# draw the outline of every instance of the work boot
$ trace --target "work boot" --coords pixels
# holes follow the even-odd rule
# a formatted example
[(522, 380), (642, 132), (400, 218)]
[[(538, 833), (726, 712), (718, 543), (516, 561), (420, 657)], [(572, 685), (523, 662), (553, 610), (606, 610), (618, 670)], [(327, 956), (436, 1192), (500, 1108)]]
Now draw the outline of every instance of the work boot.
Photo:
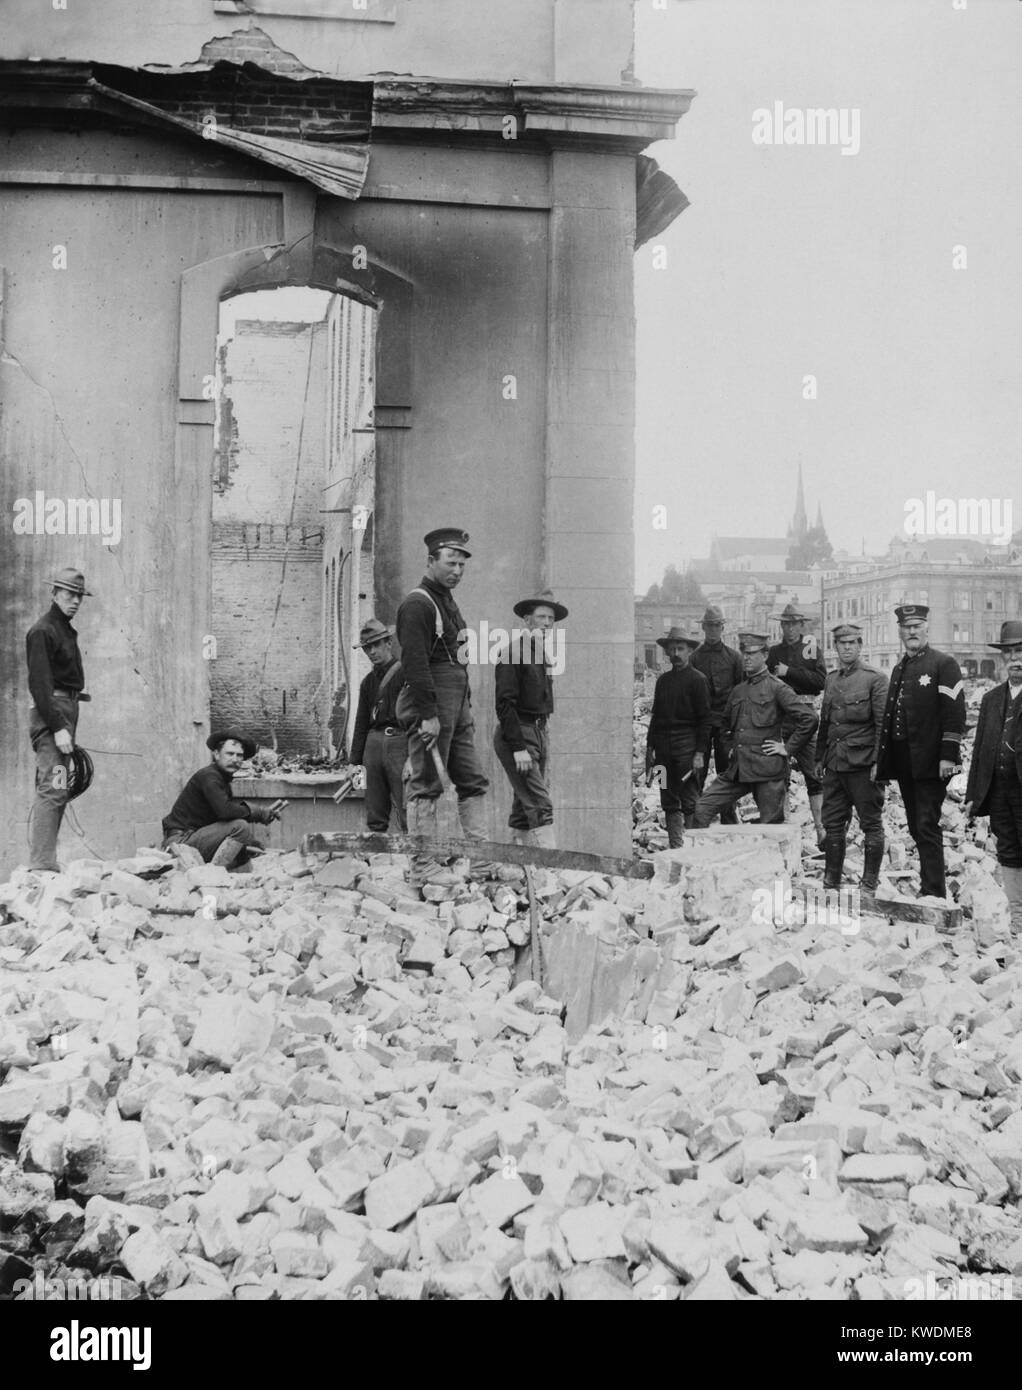
[(876, 894), (885, 846), (882, 837), (878, 843), (867, 841), (864, 846), (864, 864), (863, 873), (859, 884), (861, 901), (871, 907), (875, 905)]
[(36, 799), (31, 812), (29, 842), (30, 856), (29, 867), (35, 870), (60, 871), (56, 855), (57, 842), (65, 807), (46, 800)]
[(229, 868), (234, 864), (245, 847), (243, 842), (228, 835), (220, 844), (209, 862), (213, 865)]
[[(486, 800), (484, 796), (474, 796), (458, 800), (458, 810), (463, 836), (465, 840), (489, 840), (486, 808)], [(472, 876), (476, 878), (496, 877), (499, 865), (493, 861), (471, 858)], [(532, 831), (522, 833), (532, 834)]]
[(537, 826), (531, 833), (534, 837), (533, 841), (536, 847), (548, 850), (556, 849), (555, 838), (555, 830), (552, 823)]
[(668, 837), (668, 848), (674, 848), (682, 847), (684, 840), (685, 817), (683, 812), (679, 811), (666, 812), (666, 825)]
[(817, 845), (823, 846), (828, 835), (822, 820), (822, 794), (809, 795), (809, 803), (815, 829)]
[(1013, 936), (1022, 935), (1022, 868), (1003, 865), (1000, 866), (1003, 887), (1007, 898), (1010, 914), (1010, 928)]
[(845, 840), (833, 832), (825, 839), (824, 846), (825, 860), (823, 885), (825, 889), (840, 889), (842, 880), (842, 873), (846, 849)]
[[(447, 871), (436, 858), (428, 853), (414, 853), (409, 856), (409, 870), (407, 880), (410, 887), (421, 890), (426, 883), (441, 887), (453, 887), (464, 881), (460, 877)], [(415, 798), (408, 801), (406, 809), (409, 835), (435, 840), (437, 835), (437, 808), (435, 798)]]

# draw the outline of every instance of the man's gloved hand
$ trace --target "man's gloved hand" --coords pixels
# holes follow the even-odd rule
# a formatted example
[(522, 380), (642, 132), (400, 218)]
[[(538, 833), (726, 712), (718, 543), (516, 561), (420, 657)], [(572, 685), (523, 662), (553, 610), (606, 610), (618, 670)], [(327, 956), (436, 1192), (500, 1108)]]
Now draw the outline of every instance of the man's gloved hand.
[(54, 735), (54, 741), (59, 752), (64, 755), (70, 755), (74, 747), (74, 741), (69, 731), (65, 729), (57, 731)]
[(438, 741), (440, 732), (440, 721), (438, 715), (428, 719), (421, 720), (418, 731), (427, 751)]

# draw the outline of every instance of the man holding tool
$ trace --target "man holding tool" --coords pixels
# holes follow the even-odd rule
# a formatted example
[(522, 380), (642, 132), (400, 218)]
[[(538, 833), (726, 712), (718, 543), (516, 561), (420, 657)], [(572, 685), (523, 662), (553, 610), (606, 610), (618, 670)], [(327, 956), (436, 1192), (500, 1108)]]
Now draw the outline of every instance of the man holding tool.
[(211, 763), (197, 771), (186, 784), (163, 823), (165, 849), (176, 843), (188, 844), (199, 850), (204, 860), (225, 867), (244, 868), (251, 855), (261, 853), (252, 830), (252, 822), (267, 824), (278, 819), (289, 802), (279, 799), (263, 810), (231, 797), (231, 782), (240, 765), (255, 754), (255, 742), (234, 729), (212, 733), (206, 742), (213, 755)]
[[(465, 839), (486, 839), (485, 795), (489, 785), (474, 747), (474, 722), (471, 707), (467, 666), (458, 659), (459, 635), (466, 626), (453, 596), (471, 553), (467, 549), (469, 534), (457, 527), (443, 527), (426, 534), (427, 562), (424, 579), (402, 602), (397, 612), (396, 628), (405, 680), (395, 709), (400, 723), (408, 731), (409, 775), (406, 785), (406, 811), (409, 834), (437, 838), (437, 801), (444, 787), (440, 772), (445, 769), (457, 790), (459, 816)], [(455, 880), (428, 855), (412, 855), (409, 885), (422, 888), (426, 882), (449, 887)]]

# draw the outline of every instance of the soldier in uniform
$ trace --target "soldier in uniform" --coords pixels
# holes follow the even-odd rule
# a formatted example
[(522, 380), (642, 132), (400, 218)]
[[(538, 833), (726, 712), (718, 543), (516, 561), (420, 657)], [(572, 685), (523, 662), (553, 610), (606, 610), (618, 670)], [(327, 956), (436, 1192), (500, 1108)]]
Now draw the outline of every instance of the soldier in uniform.
[[(701, 624), (704, 640), (692, 654), (690, 663), (692, 668), (703, 674), (708, 682), (711, 702), (710, 723), (710, 744), (713, 755), (715, 775), (719, 778), (727, 767), (728, 753), (723, 727), (725, 706), (732, 689), (744, 679), (743, 663), (739, 653), (722, 642), (724, 623), (722, 610), (714, 605), (707, 605)], [(736, 824), (737, 814), (732, 806), (721, 810), (721, 824)], [(709, 764), (698, 774), (701, 791), (708, 768)]]
[(495, 700), (498, 723), (493, 740), (494, 749), (511, 785), (514, 796), (508, 822), (515, 843), (530, 844), (546, 849), (555, 849), (552, 802), (547, 775), (549, 748), (547, 727), (554, 708), (551, 663), (541, 648), (545, 633), (568, 616), (568, 609), (548, 590), (514, 604), (514, 613), (525, 620), (530, 633), (513, 638), (515, 646), (502, 653), (495, 669)]
[[(815, 698), (823, 689), (827, 676), (826, 666), (815, 635), (804, 633), (806, 617), (793, 603), (788, 603), (780, 616), (782, 641), (770, 647), (767, 664), (771, 673), (785, 681), (796, 694), (800, 702), (813, 711)], [(822, 784), (816, 776), (816, 739), (812, 736), (797, 755), (797, 765), (804, 778), (818, 845), (824, 844), (826, 832), (822, 816)], [(817, 722), (814, 711), (813, 730), (815, 736)]]
[(356, 649), (364, 650), (373, 667), (362, 680), (350, 754), (351, 765), (364, 765), (366, 774), (365, 809), (367, 826), (370, 831), (385, 834), (389, 829), (392, 811), (402, 832), (408, 830), (404, 807), (403, 772), (408, 750), (407, 737), (397, 720), (396, 704), (403, 681), (402, 667), (394, 654), (392, 641), (394, 630), (373, 617), (362, 628)]
[(940, 816), (947, 783), (960, 766), (961, 742), (966, 726), (964, 686), (958, 664), (953, 657), (928, 646), (928, 606), (907, 603), (895, 610), (905, 654), (892, 673), (884, 715), (877, 771), (878, 781), (897, 780), (904, 803), (909, 830), (918, 850), (920, 867), (920, 891), (922, 896), (947, 897)]
[(1022, 935), (1022, 728), (1019, 723), (1022, 712), (1022, 620), (1008, 620), (1002, 624), (999, 642), (988, 644), (1001, 652), (1005, 681), (986, 693), (981, 702), (967, 786), (965, 811), (969, 817), (988, 816), (996, 839), (996, 854), (1009, 907), (1012, 934)]
[(666, 777), (660, 784), (661, 806), (665, 813), (669, 848), (682, 846), (684, 828), (693, 826), (700, 789), (697, 778), (705, 766), (710, 734), (710, 693), (706, 677), (690, 665), (691, 652), (700, 646), (700, 638), (687, 636), (680, 627), (673, 627), (667, 635), (657, 639), (671, 663), (671, 669), (660, 675), (656, 683), (647, 738), (646, 773), (655, 765), (665, 768)]
[(66, 567), (51, 578), (52, 602), (48, 611), (30, 629), (26, 638), (29, 689), (32, 699), (29, 732), (36, 759), (36, 788), (30, 823), (30, 868), (39, 871), (59, 872), (56, 851), (59, 830), (69, 798), (68, 778), (75, 741), (80, 701), (88, 701), (76, 631), (71, 622), (85, 597), (90, 595), (81, 572)]
[[(430, 752), (434, 745), (458, 793), (459, 816), (465, 838), (486, 839), (485, 795), (489, 785), (476, 754), (467, 665), (459, 660), (459, 634), (467, 627), (453, 596), (471, 553), (467, 548), (469, 534), (457, 527), (443, 527), (426, 534), (427, 566), (420, 585), (409, 592), (397, 611), (396, 628), (405, 680), (395, 712), (408, 734), (410, 776), (406, 782), (406, 811), (409, 834), (437, 838), (436, 804), (442, 790)], [(421, 888), (425, 882), (448, 886), (457, 881), (426, 854), (412, 856), (410, 883)]]
[(822, 805), (823, 823), (826, 830), (824, 887), (840, 888), (845, 852), (848, 820), (854, 807), (864, 838), (864, 868), (859, 888), (867, 901), (874, 900), (885, 846), (882, 818), (884, 795), (876, 780), (876, 768), (888, 683), (884, 675), (861, 659), (862, 629), (849, 623), (834, 627), (832, 635), (840, 666), (827, 675), (817, 742), (819, 764), (815, 773), (823, 784)]
[[(812, 735), (815, 719), (811, 708), (799, 702), (790, 687), (767, 671), (768, 637), (764, 634), (740, 633), (739, 638), (745, 679), (731, 691), (724, 713), (724, 727), (729, 753), (727, 769), (702, 792), (695, 810), (694, 827), (704, 829), (723, 808), (733, 806), (745, 793), (753, 794), (760, 812), (760, 824), (774, 824), (784, 822), (788, 758), (798, 753)], [(781, 735), (786, 719), (792, 730), (786, 740)]]

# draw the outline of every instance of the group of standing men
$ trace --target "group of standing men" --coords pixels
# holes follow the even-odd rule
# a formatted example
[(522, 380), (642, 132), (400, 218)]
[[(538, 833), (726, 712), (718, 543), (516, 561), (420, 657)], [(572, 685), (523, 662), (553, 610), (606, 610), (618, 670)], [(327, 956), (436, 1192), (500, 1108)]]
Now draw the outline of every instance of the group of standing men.
[[(361, 630), (358, 646), (365, 651), (373, 667), (361, 683), (350, 760), (366, 769), (366, 817), (369, 830), (386, 833), (394, 819), (399, 830), (435, 840), (441, 765), (457, 789), (460, 825), (466, 840), (486, 839), (485, 797), (489, 784), (476, 751), (468, 669), (461, 640), (467, 628), (453, 595), (471, 557), (466, 531), (446, 526), (426, 535), (426, 573), (397, 609), (396, 630), (372, 617)], [(497, 656), (495, 676), (497, 725), (493, 745), (513, 791), (509, 824), (516, 842), (553, 849), (553, 807), (548, 780), (548, 722), (553, 712), (552, 666), (545, 634), (569, 612), (548, 590), (519, 600), (513, 609), (526, 625)], [(73, 754), (79, 701), (87, 698), (77, 634), (70, 621), (88, 593), (82, 573), (68, 569), (52, 578), (52, 608), (31, 628), (26, 641), (32, 704), (30, 731), (36, 755), (36, 791), (30, 834), (30, 868), (55, 873), (58, 830), (69, 798), (67, 779)], [(184, 842), (210, 862), (241, 869), (260, 850), (251, 827), (278, 819), (287, 802), (259, 808), (233, 796), (231, 782), (244, 761), (255, 753), (254, 741), (237, 729), (220, 729), (206, 740), (213, 759), (190, 778), (163, 821), (164, 847)], [(412, 884), (459, 882), (425, 852), (412, 856)]]
[[(723, 824), (742, 795), (753, 795), (763, 824), (783, 822), (792, 759), (805, 777), (817, 837), (825, 859), (824, 886), (840, 887), (850, 818), (857, 814), (864, 840), (863, 894), (874, 896), (885, 849), (882, 815), (886, 783), (898, 782), (909, 831), (919, 853), (920, 895), (947, 898), (941, 816), (948, 781), (961, 766), (961, 743), (966, 727), (964, 683), (956, 660), (928, 645), (928, 606), (905, 604), (894, 609), (904, 653), (890, 679), (862, 659), (862, 629), (842, 623), (831, 632), (839, 664), (828, 674), (816, 638), (805, 632), (806, 616), (790, 603), (781, 616), (783, 641), (771, 646), (766, 635), (741, 632), (738, 652), (723, 644), (721, 610), (709, 606), (703, 620), (703, 641), (676, 628), (659, 640), (672, 665), (657, 681), (648, 732), (646, 769), (660, 768), (661, 799), (671, 848), (681, 844), (685, 827), (705, 828), (718, 813)], [(1007, 622), (993, 647), (1003, 652), (1007, 682), (984, 697), (967, 795), (970, 814), (990, 814), (1014, 926), (1022, 927), (1022, 748), (1016, 737), (1022, 687), (1022, 622)], [(711, 749), (717, 778), (703, 786)], [(823, 691), (819, 721), (813, 704)]]

